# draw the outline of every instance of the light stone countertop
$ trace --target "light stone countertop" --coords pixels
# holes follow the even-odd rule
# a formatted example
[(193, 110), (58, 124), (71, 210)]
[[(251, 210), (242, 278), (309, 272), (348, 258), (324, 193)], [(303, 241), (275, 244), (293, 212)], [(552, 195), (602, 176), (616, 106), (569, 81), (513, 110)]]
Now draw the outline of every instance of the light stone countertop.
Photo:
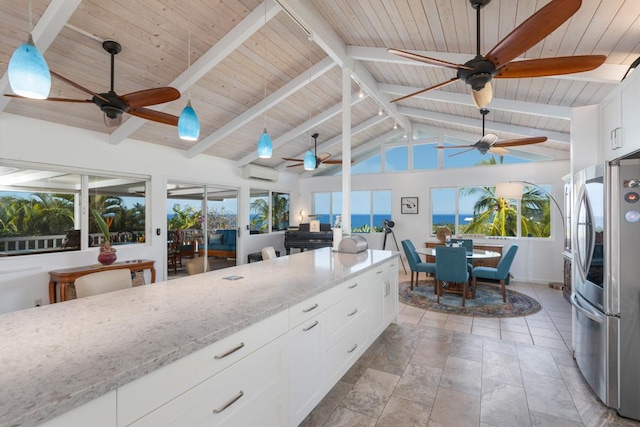
[[(157, 369), (349, 279), (356, 274), (397, 256), (398, 252), (371, 250), (356, 255), (332, 252), (330, 247), (261, 262), (253, 263), (110, 293), (0, 315), (0, 427), (24, 427), (33, 426), (85, 403)], [(243, 279), (232, 281), (223, 278), (232, 275), (241, 275)]]

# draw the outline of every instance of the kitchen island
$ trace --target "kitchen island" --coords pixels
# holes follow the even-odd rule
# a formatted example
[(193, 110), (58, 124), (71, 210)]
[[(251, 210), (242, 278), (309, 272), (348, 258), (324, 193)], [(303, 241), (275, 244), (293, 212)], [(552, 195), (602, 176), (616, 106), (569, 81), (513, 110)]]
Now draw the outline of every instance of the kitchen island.
[[(71, 426), (101, 419), (104, 426), (189, 425), (213, 422), (193, 416), (218, 416), (215, 425), (269, 425), (269, 419), (280, 425), (296, 425), (315, 405), (397, 315), (397, 252), (369, 250), (360, 254), (333, 253), (329, 247), (298, 254), (66, 302), (0, 315), (0, 426)], [(235, 392), (236, 384), (246, 384)]]

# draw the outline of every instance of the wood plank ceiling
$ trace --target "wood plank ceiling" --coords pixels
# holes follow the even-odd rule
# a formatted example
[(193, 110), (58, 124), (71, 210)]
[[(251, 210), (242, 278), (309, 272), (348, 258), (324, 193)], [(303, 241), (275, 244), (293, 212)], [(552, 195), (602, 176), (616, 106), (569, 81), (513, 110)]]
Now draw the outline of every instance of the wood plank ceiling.
[[(424, 54), (462, 64), (476, 55), (475, 13), (467, 0), (364, 0), (355, 2), (346, 0), (134, 0), (33, 0), (33, 36), (52, 70), (93, 91), (108, 92), (110, 79), (110, 56), (100, 47), (103, 40), (115, 40), (122, 44), (122, 52), (115, 56), (115, 92), (122, 94), (155, 87), (172, 86), (183, 92), (181, 99), (154, 108), (178, 116), (189, 96), (202, 124), (199, 142), (180, 141), (175, 127), (146, 121), (126, 114), (118, 128), (106, 128), (100, 110), (91, 104), (25, 100), (0, 97), (1, 111), (109, 134), (113, 144), (132, 138), (179, 149), (188, 157), (208, 155), (234, 160), (240, 166), (250, 162), (282, 169), (291, 164), (280, 158), (302, 156), (310, 143), (310, 133), (319, 132), (319, 151), (341, 157), (342, 66), (352, 68), (352, 151), (361, 151), (409, 131), (425, 130), (433, 134), (449, 135), (474, 143), (481, 135), (481, 118), (464, 83), (458, 82), (396, 104), (389, 104), (390, 99), (454, 78), (454, 71), (403, 60), (385, 52), (388, 47), (419, 51)], [(494, 96), (486, 129), (504, 139), (546, 135), (550, 141), (521, 151), (566, 159), (569, 151), (570, 108), (599, 103), (620, 80), (628, 67), (640, 54), (640, 0), (583, 0), (580, 10), (552, 34), (525, 53), (523, 59), (584, 54), (605, 54), (608, 61), (594, 72), (550, 78), (494, 80)], [(482, 10), (480, 47), (483, 54), (549, 0), (494, 0)], [(11, 93), (5, 69), (11, 54), (26, 39), (30, 29), (27, 3), (23, 0), (0, 1), (0, 85), (3, 93)], [(257, 159), (256, 142), (266, 124), (275, 145), (272, 159)], [(86, 99), (88, 94), (54, 78), (50, 97)], [(302, 167), (286, 169), (302, 173)], [(361, 85), (366, 96), (358, 97)]]

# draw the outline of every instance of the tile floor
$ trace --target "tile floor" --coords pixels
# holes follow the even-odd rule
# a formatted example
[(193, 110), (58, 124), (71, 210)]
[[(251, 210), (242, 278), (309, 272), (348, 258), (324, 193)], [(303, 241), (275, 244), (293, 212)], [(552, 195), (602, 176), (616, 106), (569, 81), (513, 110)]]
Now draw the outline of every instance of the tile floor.
[[(531, 316), (516, 318), (475, 318), (435, 313), (400, 304), (399, 324), (393, 324), (378, 338), (303, 422), (300, 426), (426, 426), (430, 427), (505, 426), (640, 426), (640, 422), (618, 417), (616, 412), (603, 406), (583, 379), (571, 355), (571, 310), (561, 291), (545, 285), (512, 282), (510, 288), (535, 297), (543, 306), (543, 310)], [(409, 279), (401, 274), (400, 281)]]

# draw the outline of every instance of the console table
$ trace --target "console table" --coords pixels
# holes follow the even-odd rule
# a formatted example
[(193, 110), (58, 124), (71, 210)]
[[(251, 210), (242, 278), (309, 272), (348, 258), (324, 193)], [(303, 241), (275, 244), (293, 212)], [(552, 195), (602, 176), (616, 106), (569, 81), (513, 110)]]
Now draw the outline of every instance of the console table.
[(151, 260), (132, 260), (119, 262), (109, 265), (96, 264), (92, 265), (50, 271), (49, 291), (50, 303), (52, 304), (57, 302), (56, 291), (58, 284), (60, 285), (60, 301), (67, 301), (67, 286), (74, 283), (76, 278), (89, 274), (101, 271), (120, 269), (128, 269), (132, 272), (146, 270), (150, 270), (151, 276), (151, 283), (155, 283), (156, 272), (154, 266), (155, 261)]

